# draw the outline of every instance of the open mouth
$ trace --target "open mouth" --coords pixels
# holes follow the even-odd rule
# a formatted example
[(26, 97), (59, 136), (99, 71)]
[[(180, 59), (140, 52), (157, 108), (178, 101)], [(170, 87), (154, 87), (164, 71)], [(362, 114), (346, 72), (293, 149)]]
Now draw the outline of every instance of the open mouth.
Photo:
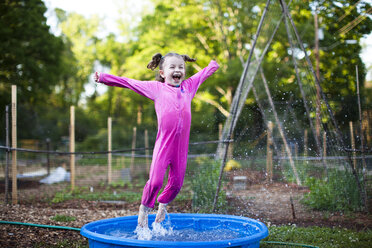
[(178, 73), (176, 73), (172, 75), (172, 78), (177, 81), (178, 81), (182, 78), (182, 74)]

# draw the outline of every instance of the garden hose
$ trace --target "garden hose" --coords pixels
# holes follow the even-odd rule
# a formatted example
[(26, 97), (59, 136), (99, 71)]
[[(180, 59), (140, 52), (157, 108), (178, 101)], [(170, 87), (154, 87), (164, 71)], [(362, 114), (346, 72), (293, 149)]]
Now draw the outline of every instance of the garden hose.
[(16, 222), (4, 221), (0, 221), (0, 224), (4, 224), (19, 225), (31, 226), (36, 227), (47, 228), (58, 229), (71, 230), (75, 231), (79, 231), (82, 229), (78, 228), (65, 226), (56, 226), (48, 225), (36, 224), (30, 223)]
[[(0, 224), (19, 225), (29, 226), (36, 227), (44, 228), (59, 229), (66, 230), (79, 231), (82, 229), (78, 228), (65, 226), (59, 226), (47, 225), (28, 223), (21, 222), (1, 221), (0, 219)], [(291, 243), (275, 241), (263, 241), (259, 243), (266, 244), (272, 244), (281, 245), (294, 246), (301, 247), (314, 248), (318, 248), (320, 247), (310, 245), (302, 244)]]

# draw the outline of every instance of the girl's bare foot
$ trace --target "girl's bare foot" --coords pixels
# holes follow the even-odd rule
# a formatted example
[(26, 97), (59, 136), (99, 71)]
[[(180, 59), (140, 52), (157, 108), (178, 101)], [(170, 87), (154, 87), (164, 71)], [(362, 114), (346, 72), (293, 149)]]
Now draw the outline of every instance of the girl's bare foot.
[(138, 220), (138, 226), (144, 228), (148, 228), (148, 215), (151, 210), (152, 209), (141, 204), (139, 209)]
[(158, 211), (156, 215), (155, 222), (157, 223), (161, 223), (165, 218), (167, 211), (167, 206), (168, 204), (159, 203), (159, 206)]

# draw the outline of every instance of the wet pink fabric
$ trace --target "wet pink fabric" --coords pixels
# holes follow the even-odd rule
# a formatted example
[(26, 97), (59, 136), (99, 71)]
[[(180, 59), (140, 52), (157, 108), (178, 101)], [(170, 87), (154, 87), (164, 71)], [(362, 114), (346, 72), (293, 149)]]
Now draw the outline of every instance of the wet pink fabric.
[(177, 195), (182, 187), (187, 164), (187, 159), (191, 119), (191, 102), (201, 84), (219, 68), (219, 66), (216, 61), (212, 60), (207, 67), (182, 82), (178, 88), (158, 81), (140, 81), (123, 77), (119, 77), (108, 74), (101, 74), (99, 81), (109, 86), (114, 86), (128, 88), (154, 101), (158, 124), (158, 130), (154, 148), (149, 178), (144, 188), (142, 198), (142, 204), (153, 209), (158, 192), (162, 187), (164, 176), (169, 165), (170, 166), (167, 184), (158, 198), (158, 202), (166, 204), (172, 201)]

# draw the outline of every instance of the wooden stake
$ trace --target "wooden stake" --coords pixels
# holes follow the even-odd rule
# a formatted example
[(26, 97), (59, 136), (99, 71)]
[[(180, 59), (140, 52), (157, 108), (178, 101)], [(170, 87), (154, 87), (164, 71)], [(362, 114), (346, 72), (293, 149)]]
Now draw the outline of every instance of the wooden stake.
[[(4, 178), (5, 176), (5, 203), (8, 204), (9, 202), (9, 159), (10, 151), (8, 148), (6, 151), (6, 160)], [(6, 115), (5, 119), (6, 123), (6, 147), (8, 147), (10, 146), (9, 135), (9, 107), (10, 106), (6, 105)]]
[(296, 142), (294, 145), (294, 156), (296, 160), (298, 157), (298, 145)]
[(273, 127), (273, 123), (270, 121), (268, 121), (267, 138), (267, 155), (266, 164), (267, 180), (268, 182), (272, 182), (273, 172), (273, 153), (272, 149), (273, 143), (272, 135)]
[(142, 121), (142, 105), (139, 105), (137, 109), (137, 125), (141, 125)]
[(352, 153), (353, 155), (353, 164), (355, 170), (357, 167), (356, 157), (355, 146), (355, 142), (353, 128), (353, 124), (351, 120), (349, 123), (350, 131), (351, 147), (353, 151)]
[[(70, 109), (70, 153), (74, 153), (75, 151), (75, 110), (74, 106), (71, 106)], [(72, 192), (75, 188), (75, 154), (70, 154), (70, 170), (71, 190)]]
[(323, 157), (326, 158), (327, 154), (327, 139), (326, 132), (323, 132)]
[(133, 127), (133, 131), (132, 146), (132, 153), (131, 160), (130, 169), (131, 175), (134, 175), (134, 166), (135, 152), (134, 150), (136, 146), (136, 138), (137, 128), (135, 127)]
[[(227, 158), (229, 159), (233, 159), (234, 143), (230, 143), (229, 148), (228, 146), (228, 151)], [(234, 138), (234, 133), (231, 133), (231, 136), (230, 136), (233, 141)]]
[(111, 154), (112, 148), (112, 118), (110, 117), (108, 117), (107, 125), (108, 129), (108, 184), (111, 184), (112, 182), (112, 152)]
[(294, 221), (296, 219), (295, 210), (293, 199), (292, 194), (290, 194), (290, 201), (292, 213), (292, 217)]
[[(11, 98), (12, 104), (12, 148), (17, 148), (17, 87), (16, 85), (12, 85), (12, 100)], [(13, 149), (12, 154), (12, 203), (14, 204), (18, 204), (17, 185), (17, 151)]]
[(146, 163), (146, 172), (149, 173), (150, 171), (150, 165), (148, 157), (149, 157), (149, 152), (148, 148), (149, 146), (148, 135), (148, 131), (149, 130), (145, 129), (145, 153), (146, 159), (145, 157)]
[(307, 157), (308, 155), (308, 131), (306, 128), (304, 131), (304, 157)]
[(369, 122), (368, 113), (367, 111), (363, 111), (362, 128), (363, 131), (361, 132), (364, 133), (366, 136), (366, 146), (369, 147), (371, 146), (371, 139), (369, 131), (370, 130), (369, 127)]
[(372, 139), (370, 133), (371, 135), (371, 131), (372, 129), (370, 124), (372, 120), (372, 111), (369, 111), (369, 117), (367, 119), (367, 127), (366, 125), (367, 131), (367, 142), (369, 143), (367, 143), (370, 148), (372, 145)]
[[(47, 153), (47, 174), (49, 177), (50, 173), (50, 155), (51, 154)], [(46, 141), (46, 147), (47, 151), (50, 151), (50, 140), (51, 142), (50, 138), (47, 138)]]
[(222, 138), (222, 129), (223, 127), (221, 122), (220, 124), (219, 122), (218, 127), (219, 133), (218, 131), (219, 135), (219, 140), (223, 139)]

